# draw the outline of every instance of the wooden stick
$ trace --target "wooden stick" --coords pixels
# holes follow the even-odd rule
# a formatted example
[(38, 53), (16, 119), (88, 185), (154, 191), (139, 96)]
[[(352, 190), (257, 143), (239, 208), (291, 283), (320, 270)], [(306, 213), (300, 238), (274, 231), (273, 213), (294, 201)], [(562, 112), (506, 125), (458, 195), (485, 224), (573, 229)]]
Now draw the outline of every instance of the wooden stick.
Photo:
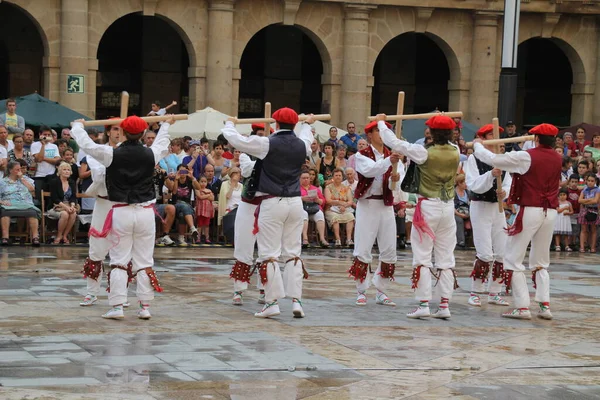
[[(535, 136), (533, 135), (528, 135), (526, 136), (512, 137), (501, 139), (494, 139), (485, 141), (486, 146), (487, 145), (496, 145), (510, 143), (519, 143), (534, 140)], [(464, 145), (467, 147), (473, 147), (473, 142), (468, 142)]]
[(121, 97), (120, 118), (124, 119), (127, 118), (128, 114), (129, 97), (129, 93), (127, 91), (123, 91), (121, 95)]
[[(432, 117), (440, 115), (444, 115), (450, 117), (450, 118), (463, 117), (463, 113), (459, 111), (454, 112), (439, 112), (419, 114), (394, 115), (387, 115), (386, 121), (403, 120), (411, 120), (424, 119), (428, 119)], [(369, 121), (373, 121), (377, 118), (374, 116), (368, 117)]]
[[(243, 124), (268, 123), (272, 123), (277, 122), (272, 118), (250, 118), (246, 119), (235, 119), (234, 124)], [(314, 121), (326, 121), (331, 120), (331, 114), (318, 114), (314, 116)], [(299, 121), (303, 121), (307, 119), (309, 115), (299, 115)]]
[[(397, 115), (403, 115), (405, 99), (405, 92), (401, 91), (398, 93), (397, 110)], [(396, 122), (396, 127), (395, 131), (397, 137), (400, 138), (402, 137), (401, 133), (402, 127), (402, 119), (398, 119)], [(396, 174), (398, 173), (398, 162), (394, 162), (396, 163), (392, 163), (393, 173)], [(392, 191), (396, 190), (397, 183), (396, 181), (392, 181), (391, 186)]]
[[(188, 114), (177, 114), (175, 115), (153, 116), (141, 117), (141, 119), (149, 123), (166, 121), (172, 118), (176, 121), (183, 120), (188, 120)], [(83, 125), (91, 127), (93, 126), (116, 125), (121, 123), (125, 118), (120, 118), (118, 119), (93, 120), (83, 122)]]
[[(271, 104), (270, 102), (266, 102), (265, 105), (265, 109), (264, 118), (266, 119), (270, 119), (271, 117)], [(269, 136), (270, 134), (270, 124), (264, 123), (264, 131), (265, 136)]]
[[(493, 139), (497, 140), (500, 138), (499, 123), (498, 118), (492, 118), (493, 132)], [(498, 204), (498, 210), (501, 214), (504, 212), (503, 203), (503, 199), (497, 196)], [(501, 191), (502, 187), (502, 176), (498, 176), (500, 177), (496, 177), (496, 189)], [(499, 154), (500, 150), (499, 145), (495, 145), (495, 153)]]

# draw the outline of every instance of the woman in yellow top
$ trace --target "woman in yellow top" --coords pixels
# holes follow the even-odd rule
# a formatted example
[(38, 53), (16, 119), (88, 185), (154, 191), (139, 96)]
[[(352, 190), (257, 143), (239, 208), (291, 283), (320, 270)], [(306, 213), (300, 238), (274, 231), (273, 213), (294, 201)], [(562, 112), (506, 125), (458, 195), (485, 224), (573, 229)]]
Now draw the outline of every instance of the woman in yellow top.
[(333, 230), (335, 238), (335, 244), (338, 248), (341, 245), (339, 224), (346, 224), (346, 246), (353, 246), (352, 234), (354, 225), (353, 193), (351, 188), (342, 184), (343, 178), (343, 170), (337, 167), (333, 172), (332, 183), (326, 186), (325, 191), (326, 204), (325, 217), (328, 224)]

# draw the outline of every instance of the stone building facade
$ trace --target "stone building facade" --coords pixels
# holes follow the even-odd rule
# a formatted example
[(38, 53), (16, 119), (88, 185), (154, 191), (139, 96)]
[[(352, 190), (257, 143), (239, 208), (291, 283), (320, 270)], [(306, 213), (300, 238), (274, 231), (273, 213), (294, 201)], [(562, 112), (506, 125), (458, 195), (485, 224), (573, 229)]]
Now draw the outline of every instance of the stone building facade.
[[(501, 54), (503, 0), (430, 0), (426, 2), (411, 0), (198, 0), (3, 0), (0, 4), (0, 15), (10, 9), (12, 25), (30, 21), (32, 29), (5, 28), (0, 71), (8, 77), (3, 85), (10, 95), (20, 95), (37, 90), (46, 96), (91, 117), (96, 116), (99, 98), (97, 90), (109, 76), (100, 73), (99, 68), (105, 61), (98, 57), (111, 57), (111, 51), (99, 51), (106, 33), (121, 18), (134, 14), (161, 19), (180, 37), (187, 56), (181, 71), (161, 71), (161, 65), (182, 56), (178, 53), (164, 55), (161, 49), (161, 37), (139, 43), (139, 47), (152, 49), (150, 58), (143, 58), (149, 73), (140, 93), (143, 111), (153, 99), (143, 93), (165, 90), (167, 99), (184, 93), (188, 109), (192, 111), (209, 106), (232, 115), (238, 115), (244, 51), (253, 37), (268, 26), (293, 26), (312, 41), (321, 60), (320, 93), (321, 109), (332, 113), (334, 124), (343, 125), (351, 119), (361, 125), (372, 111), (376, 63), (384, 48), (396, 38), (409, 33), (425, 37), (440, 49), (447, 61), (447, 109), (464, 111), (466, 120), (478, 124), (488, 123), (496, 113)], [(596, 0), (522, 0), (519, 39), (521, 44), (536, 38), (551, 42), (568, 62), (568, 76), (559, 77), (567, 86), (562, 96), (567, 99), (570, 121), (600, 124), (600, 18), (600, 3)], [(393, 84), (378, 85), (378, 104), (383, 109), (391, 109), (391, 101), (383, 108), (381, 99), (394, 98), (393, 93), (405, 89)], [(85, 93), (67, 93), (67, 75), (82, 75), (85, 79)], [(269, 64), (278, 64), (278, 56), (293, 49), (275, 45), (270, 53)], [(291, 94), (302, 90), (302, 77), (289, 84), (288, 101), (294, 104)], [(392, 71), (404, 63), (401, 52), (381, 71)], [(552, 68), (556, 60), (548, 58), (541, 67)], [(287, 84), (284, 79), (278, 89), (270, 92), (283, 93)], [(284, 99), (265, 99), (277, 107)], [(407, 100), (406, 112), (414, 111), (411, 100)], [(428, 54), (421, 54), (423, 65), (427, 65)], [(518, 106), (522, 123), (524, 104)], [(182, 79), (186, 83), (184, 89), (177, 86)], [(546, 85), (551, 89), (554, 83), (551, 79)], [(118, 38), (119, 32), (114, 30), (111, 35)]]

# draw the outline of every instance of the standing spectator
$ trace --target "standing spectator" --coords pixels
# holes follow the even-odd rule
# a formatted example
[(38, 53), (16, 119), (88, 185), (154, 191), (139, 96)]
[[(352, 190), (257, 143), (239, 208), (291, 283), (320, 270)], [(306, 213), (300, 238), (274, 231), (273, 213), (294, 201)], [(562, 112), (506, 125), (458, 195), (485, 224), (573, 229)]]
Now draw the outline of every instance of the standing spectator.
[(10, 221), (11, 217), (26, 217), (28, 220), (32, 243), (35, 247), (40, 246), (38, 228), (38, 220), (41, 214), (40, 210), (33, 204), (32, 194), (34, 193), (34, 187), (24, 176), (22, 172), (21, 165), (17, 162), (13, 161), (8, 163), (8, 171), (7, 176), (0, 181), (0, 206), (2, 233), (1, 245), (9, 245), (9, 235)]
[(358, 184), (358, 180), (356, 178), (356, 173), (354, 169), (350, 167), (345, 168), (346, 179), (341, 183), (345, 186), (351, 187), (352, 193), (354, 193)]
[(74, 150), (73, 151), (76, 155), (79, 151), (79, 147), (74, 139), (72, 139), (70, 129), (66, 128), (64, 128), (61, 132), (61, 139), (67, 140), (68, 144), (68, 148), (69, 147)]
[[(92, 184), (93, 182), (92, 173), (88, 163), (87, 155), (80, 161), (79, 165), (78, 176), (80, 180), (80, 192), (85, 193)], [(94, 208), (96, 199), (95, 197), (85, 197), (81, 199), (81, 208), (83, 214), (91, 214)]]
[[(201, 145), (201, 141), (193, 140), (189, 142), (188, 149), (188, 155), (183, 158), (182, 164), (186, 165), (187, 169), (193, 171), (193, 176), (197, 179), (203, 174), (205, 174), (206, 167), (208, 163), (207, 157), (208, 153), (206, 149)], [(210, 178), (209, 180), (209, 187), (210, 185)], [(213, 171), (214, 174), (214, 168)]]
[(354, 213), (354, 208), (353, 195), (352, 191), (349, 187), (342, 184), (343, 171), (337, 167), (333, 172), (332, 182), (326, 186), (325, 191), (326, 206), (325, 216), (328, 224), (332, 229), (334, 233), (336, 247), (341, 247), (340, 228), (340, 224), (346, 224), (346, 241), (345, 245), (350, 247), (354, 246), (353, 238), (352, 234), (355, 220)]
[(580, 190), (582, 190), (586, 187), (585, 176), (589, 171), (589, 164), (585, 161), (580, 161), (577, 166), (577, 174), (579, 175), (578, 182), (578, 186)]
[(200, 231), (200, 242), (203, 243), (211, 244), (209, 229), (210, 229), (210, 223), (214, 215), (214, 210), (213, 203), (215, 199), (213, 192), (207, 187), (208, 182), (206, 176), (200, 176), (199, 185), (199, 189), (195, 190), (197, 226)]
[[(362, 139), (359, 139), (357, 144), (357, 148), (359, 152), (364, 149), (368, 147), (368, 142), (364, 139), (360, 138)], [(355, 170), (356, 168), (355, 153), (348, 158), (348, 161), (346, 165), (346, 166), (351, 168)]]
[(598, 211), (598, 206), (600, 202), (600, 188), (597, 187), (596, 177), (592, 172), (585, 175), (586, 186), (582, 191), (579, 198), (579, 203), (583, 206), (580, 211), (578, 221), (581, 226), (580, 241), (580, 252), (583, 253), (586, 251), (586, 246), (589, 242), (590, 253), (596, 253), (597, 224), (600, 224), (600, 219)]
[(31, 153), (34, 157), (37, 163), (37, 167), (34, 178), (36, 191), (36, 198), (40, 200), (42, 191), (47, 190), (50, 179), (55, 175), (56, 167), (60, 162), (61, 160), (58, 148), (55, 144), (51, 143), (52, 139), (51, 129), (47, 127), (43, 126), (40, 129), (40, 141), (36, 142), (31, 145)]
[(586, 132), (584, 128), (582, 127), (581, 127), (577, 129), (575, 139), (573, 143), (574, 143), (575, 150), (575, 154), (572, 154), (573, 157), (579, 157), (583, 156), (583, 154), (585, 147), (591, 144), (590, 141), (585, 140), (585, 136)]
[(186, 153), (183, 149), (183, 142), (181, 138), (176, 138), (171, 141), (171, 152), (176, 155), (178, 159), (180, 164), (182, 163), (183, 159), (187, 154)]
[[(221, 143), (223, 150), (223, 155), (222, 153), (223, 158), (227, 159), (228, 160), (232, 160), (233, 158), (233, 149), (232, 147), (230, 152), (230, 147), (228, 142), (225, 138), (223, 134), (220, 134), (217, 139), (217, 143)], [(213, 154), (210, 155), (214, 155), (214, 151), (213, 150)]]
[(325, 154), (323, 158), (319, 161), (319, 165), (317, 166), (318, 172), (323, 176), (326, 185), (330, 183), (333, 175), (333, 172), (337, 167), (335, 158), (333, 153), (335, 148), (333, 144), (328, 140), (324, 145), (323, 149)]
[(70, 179), (72, 172), (71, 166), (66, 163), (62, 162), (57, 169), (58, 178), (53, 180), (50, 184), (49, 188), (51, 200), (48, 206), (47, 214), (50, 218), (58, 220), (58, 231), (53, 244), (69, 244), (68, 235), (74, 225), (77, 215), (78, 209), (77, 204), (75, 183)]
[(302, 235), (302, 247), (305, 248), (309, 247), (308, 232), (308, 224), (309, 220), (315, 222), (322, 248), (328, 248), (329, 244), (325, 235), (325, 218), (323, 212), (326, 200), (320, 188), (311, 184), (310, 181), (310, 174), (306, 171), (302, 171), (300, 178), (300, 190), (305, 214)]
[[(512, 121), (508, 121), (505, 127), (505, 132), (501, 136), (501, 138), (512, 138), (518, 136), (516, 130), (516, 126), (514, 122)], [(517, 151), (522, 150), (521, 149), (518, 143), (507, 143), (505, 147), (506, 152), (515, 151)]]
[(311, 145), (311, 153), (309, 157), (309, 164), (310, 168), (316, 168), (319, 162), (323, 156), (323, 154), (320, 150), (319, 142), (315, 139), (314, 139)]
[(232, 149), (233, 154), (233, 158), (231, 160), (231, 167), (240, 168), (240, 157), (241, 153), (240, 151), (236, 149)]
[(57, 140), (55, 144), (56, 144), (59, 150), (59, 154), (61, 158), (63, 157), (64, 153), (64, 152), (68, 147), (68, 141), (64, 139), (60, 139), (58, 140)]
[(569, 178), (567, 187), (568, 193), (568, 201), (572, 204), (573, 213), (570, 217), (571, 221), (572, 243), (574, 246), (578, 240), (580, 233), (581, 226), (578, 223), (578, 218), (580, 211), (580, 206), (579, 199), (581, 191), (578, 186), (579, 176), (578, 174), (572, 174)]
[[(98, 131), (93, 128), (87, 130), (88, 136), (94, 143), (101, 143), (100, 140), (100, 136)], [(81, 149), (80, 150), (77, 154), (77, 162), (79, 165), (81, 161), (85, 156), (86, 158), (86, 153)]]
[(561, 136), (557, 136), (555, 142), (555, 147), (560, 147), (563, 151), (562, 155), (567, 157), (567, 153), (568, 149), (564, 142), (564, 140)]
[(12, 140), (8, 140), (8, 130), (6, 126), (0, 124), (0, 146), (4, 147), (6, 150), (6, 152), (8, 152), (14, 148), (14, 144)]
[[(200, 189), (200, 185), (190, 170), (187, 170), (184, 164), (178, 166), (177, 174), (171, 173), (165, 183), (171, 197), (170, 203), (175, 205), (176, 209), (176, 214), (180, 222), (178, 227), (179, 231), (178, 246), (188, 246), (185, 237), (186, 225), (188, 226), (192, 235), (192, 243), (197, 243), (199, 239), (199, 233), (195, 225), (194, 218), (196, 214), (192, 206), (192, 196), (195, 190)], [(183, 221), (185, 224), (180, 223)]]
[(333, 146), (334, 150), (341, 142), (341, 141), (337, 139), (338, 134), (338, 130), (337, 128), (332, 126), (329, 130), (329, 138), (325, 143), (325, 144), (329, 143)]
[(455, 184), (455, 192), (454, 203), (455, 213), (456, 229), (457, 245), (461, 248), (465, 248), (466, 244), (465, 237), (465, 229), (470, 216), (469, 203), (469, 199), (466, 182), (465, 175), (461, 174), (456, 177)]
[(572, 161), (570, 157), (563, 156), (561, 171), (561, 187), (567, 187), (569, 179), (573, 172), (572, 167)]
[(219, 178), (215, 176), (215, 170), (213, 165), (209, 164), (205, 166), (204, 174), (207, 179), (207, 188), (211, 190), (216, 198), (218, 198), (222, 184), (222, 182)]
[(576, 153), (576, 146), (573, 140), (573, 134), (570, 132), (566, 132), (563, 134), (563, 138), (564, 144), (567, 150), (567, 156), (575, 158), (577, 156)]
[(592, 143), (588, 145), (584, 148), (585, 153), (590, 152), (594, 162), (596, 162), (600, 160), (600, 132), (596, 132), (595, 134), (594, 132), (592, 139)]
[(173, 139), (169, 147), (169, 154), (159, 162), (159, 166), (163, 173), (168, 174), (175, 173), (178, 167), (181, 163), (179, 158), (178, 153), (180, 149), (180, 144), (181, 142), (177, 139)]
[(27, 163), (27, 174), (30, 178), (34, 177), (36, 168), (36, 163), (34, 158), (30, 151), (24, 149), (24, 139), (23, 135), (19, 134), (15, 134), (13, 138), (14, 148), (8, 152), (8, 162), (12, 161), (23, 160)]
[(230, 166), (230, 160), (223, 157), (224, 149), (222, 142), (217, 141), (213, 146), (213, 154), (207, 156), (208, 162), (214, 166), (215, 176), (222, 180), (226, 180), (224, 178), (228, 173)]
[(33, 130), (29, 129), (25, 129), (24, 133), (23, 131), (24, 146), (23, 146), (25, 150), (30, 152), (31, 151), (31, 147), (34, 141), (34, 134)]
[[(0, 178), (4, 177), (4, 172), (6, 169), (8, 161), (8, 151), (4, 146), (0, 146)], [(3, 136), (6, 138), (7, 134), (7, 130), (5, 126), (0, 125), (0, 137)]]
[(341, 142), (348, 148), (352, 148), (356, 150), (357, 148), (358, 141), (360, 137), (356, 132), (355, 123), (353, 122), (348, 122), (347, 125), (347, 134), (345, 135), (341, 138)]
[(346, 155), (347, 147), (343, 144), (339, 144), (336, 150), (336, 161), (335, 159), (336, 168), (340, 168), (342, 169), (346, 167), (347, 166), (347, 162)]
[(426, 125), (424, 132), (424, 137), (419, 139), (415, 141), (415, 144), (419, 144), (423, 146), (425, 146), (427, 140), (430, 139), (431, 139), (431, 132), (429, 127), (427, 126)]
[(143, 139), (145, 147), (150, 148), (154, 142), (157, 136), (155, 132), (151, 130), (148, 130), (144, 135)]
[(570, 237), (572, 233), (570, 215), (573, 215), (573, 208), (571, 204), (568, 200), (568, 189), (560, 189), (559, 194), (559, 204), (557, 208), (557, 217), (555, 221), (554, 233), (555, 243), (555, 251), (560, 252), (561, 250), (561, 235), (565, 243), (565, 249), (568, 253), (572, 251), (570, 245)]
[(16, 114), (16, 101), (12, 98), (8, 98), (6, 101), (6, 106), (7, 110), (6, 113), (0, 114), (0, 125), (4, 125), (11, 134), (19, 133), (23, 133), (25, 129), (25, 123), (24, 118)]

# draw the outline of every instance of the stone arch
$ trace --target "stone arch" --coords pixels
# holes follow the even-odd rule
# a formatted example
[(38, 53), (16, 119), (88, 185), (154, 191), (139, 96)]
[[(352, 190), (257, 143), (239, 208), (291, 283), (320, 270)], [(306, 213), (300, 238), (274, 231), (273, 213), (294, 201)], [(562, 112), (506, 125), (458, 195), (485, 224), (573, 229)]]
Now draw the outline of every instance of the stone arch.
[[(30, 2), (23, 0), (8, 0), (4, 3), (14, 7), (27, 16), (34, 25), (39, 33), (43, 48), (45, 58), (51, 55), (58, 56), (58, 51), (51, 51), (56, 49), (51, 49), (51, 39), (58, 40), (58, 33), (53, 34), (48, 31), (58, 21), (53, 21), (51, 14), (53, 13), (48, 13), (48, 9), (44, 7), (32, 7), (26, 4)], [(42, 20), (47, 21), (43, 24), (39, 23)], [(48, 21), (48, 17), (50, 17), (50, 21)]]

